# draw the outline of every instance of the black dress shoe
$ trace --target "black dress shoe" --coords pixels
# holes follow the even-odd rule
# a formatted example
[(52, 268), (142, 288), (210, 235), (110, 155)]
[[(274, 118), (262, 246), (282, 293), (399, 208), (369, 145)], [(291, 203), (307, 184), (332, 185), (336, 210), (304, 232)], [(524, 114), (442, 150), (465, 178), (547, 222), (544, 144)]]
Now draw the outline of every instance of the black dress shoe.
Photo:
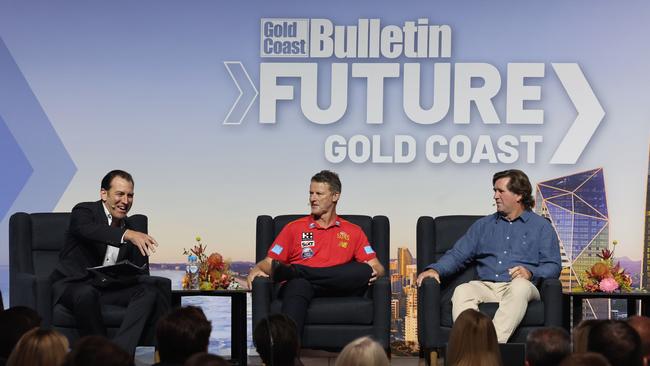
[(272, 260), (272, 268), (271, 279), (275, 282), (282, 282), (297, 278), (298, 274), (296, 269), (293, 265), (288, 265), (276, 260)]

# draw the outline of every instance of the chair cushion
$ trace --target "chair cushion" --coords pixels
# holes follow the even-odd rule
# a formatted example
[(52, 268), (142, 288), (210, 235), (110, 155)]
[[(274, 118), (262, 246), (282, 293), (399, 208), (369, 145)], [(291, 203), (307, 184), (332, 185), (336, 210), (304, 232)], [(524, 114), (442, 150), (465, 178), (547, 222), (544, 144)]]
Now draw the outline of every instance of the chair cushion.
[[(373, 318), (373, 304), (372, 299), (361, 297), (318, 297), (313, 299), (307, 312), (306, 324), (366, 324), (364, 325), (372, 324)], [(281, 313), (282, 299), (275, 299), (271, 305), (271, 313)]]
[(458, 239), (460, 239), (468, 230), (473, 223), (484, 216), (480, 216), (461, 215), (457, 216), (443, 216), (435, 218), (435, 244), (434, 248), (436, 261), (450, 249), (454, 246)]
[[(541, 301), (533, 301), (528, 304), (527, 310), (519, 326), (544, 326), (544, 303)], [(452, 306), (451, 302), (446, 302), (442, 305), (441, 312), (441, 325), (447, 327), (451, 327), (453, 323), (452, 318)], [(479, 305), (479, 310), (491, 318), (493, 318), (499, 306), (498, 303), (483, 303)]]
[(49, 277), (55, 268), (59, 261), (59, 251), (39, 250), (33, 250), (32, 254), (34, 270), (35, 273), (38, 278), (44, 278)]
[[(101, 309), (102, 317), (107, 328), (119, 327), (126, 313), (126, 307), (114, 305), (102, 305)], [(72, 313), (70, 310), (61, 304), (55, 304), (53, 311), (53, 316), (52, 323), (54, 327), (72, 328), (76, 327), (76, 322)]]
[(32, 250), (47, 250), (59, 252), (65, 242), (65, 234), (69, 225), (70, 217), (70, 213), (36, 213), (30, 215), (32, 227), (32, 243), (31, 241)]

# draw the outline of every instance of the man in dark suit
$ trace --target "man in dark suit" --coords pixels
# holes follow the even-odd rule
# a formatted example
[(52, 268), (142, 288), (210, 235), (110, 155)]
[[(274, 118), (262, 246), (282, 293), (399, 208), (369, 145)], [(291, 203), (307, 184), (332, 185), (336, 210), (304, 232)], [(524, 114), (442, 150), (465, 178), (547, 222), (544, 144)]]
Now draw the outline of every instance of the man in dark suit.
[(138, 266), (149, 263), (147, 257), (153, 253), (158, 244), (154, 238), (145, 233), (146, 229), (145, 223), (128, 218), (127, 214), (133, 203), (133, 179), (129, 173), (119, 170), (115, 170), (108, 173), (101, 181), (100, 201), (79, 203), (72, 210), (65, 244), (59, 255), (60, 260), (51, 277), (53, 283), (54, 303), (61, 303), (73, 313), (81, 336), (92, 335), (107, 335), (100, 311), (102, 304), (110, 304), (127, 306), (127, 313), (113, 341), (132, 354), (143, 333), (148, 322), (152, 322), (168, 310), (169, 302), (164, 299), (155, 286), (146, 282), (145, 276), (131, 276), (116, 278), (108, 278), (94, 274), (87, 268), (100, 266), (111, 265), (123, 260), (128, 260)]

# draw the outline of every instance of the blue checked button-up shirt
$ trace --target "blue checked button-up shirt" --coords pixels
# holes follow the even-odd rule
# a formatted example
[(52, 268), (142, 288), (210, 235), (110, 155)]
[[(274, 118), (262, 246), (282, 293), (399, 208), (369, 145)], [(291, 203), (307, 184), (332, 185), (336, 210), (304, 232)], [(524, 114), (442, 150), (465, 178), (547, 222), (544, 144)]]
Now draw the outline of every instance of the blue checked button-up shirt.
[(465, 268), (465, 264), (473, 260), (477, 262), (477, 272), (480, 280), (499, 282), (506, 282), (512, 280), (507, 270), (520, 264), (532, 273), (531, 281), (536, 281), (542, 278), (558, 278), (561, 270), (561, 262), (558, 238), (550, 222), (546, 219), (526, 209), (516, 220), (509, 221), (497, 213), (481, 218), (470, 227), (466, 234), (457, 241), (452, 249), (448, 250), (436, 263), (429, 265), (426, 269), (434, 269), (443, 277), (451, 275)]

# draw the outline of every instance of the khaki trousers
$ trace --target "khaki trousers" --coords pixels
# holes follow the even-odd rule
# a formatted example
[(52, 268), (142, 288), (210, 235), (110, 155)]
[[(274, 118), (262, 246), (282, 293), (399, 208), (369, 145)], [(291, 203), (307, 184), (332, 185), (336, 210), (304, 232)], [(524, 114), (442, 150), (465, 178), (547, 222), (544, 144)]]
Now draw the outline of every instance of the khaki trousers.
[(464, 310), (471, 309), (478, 310), (478, 305), (485, 302), (499, 302), (499, 307), (494, 317), (493, 322), (499, 343), (506, 343), (523, 318), (529, 302), (533, 300), (540, 300), (540, 295), (538, 289), (528, 280), (521, 278), (517, 278), (509, 282), (472, 281), (457, 286), (452, 297), (452, 313), (454, 321)]

